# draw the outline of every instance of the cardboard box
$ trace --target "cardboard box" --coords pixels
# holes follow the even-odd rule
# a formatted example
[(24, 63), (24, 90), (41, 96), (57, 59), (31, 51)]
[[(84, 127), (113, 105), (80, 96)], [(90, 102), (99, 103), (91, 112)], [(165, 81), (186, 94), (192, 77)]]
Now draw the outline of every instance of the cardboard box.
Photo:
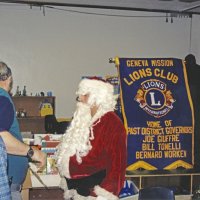
[(22, 189), (21, 194), (22, 196), (22, 200), (29, 200), (29, 189)]
[(22, 198), (24, 200), (29, 200), (29, 189), (32, 188), (31, 176), (30, 175), (30, 170), (28, 170), (25, 180), (22, 186), (22, 192), (21, 190)]
[[(44, 175), (46, 174), (42, 175), (43, 174), (39, 175), (40, 178), (47, 187), (59, 187), (61, 180), (61, 178), (59, 174), (53, 175)], [(42, 185), (40, 181), (33, 175), (31, 176), (32, 184), (33, 188), (41, 188), (45, 186), (43, 185)]]

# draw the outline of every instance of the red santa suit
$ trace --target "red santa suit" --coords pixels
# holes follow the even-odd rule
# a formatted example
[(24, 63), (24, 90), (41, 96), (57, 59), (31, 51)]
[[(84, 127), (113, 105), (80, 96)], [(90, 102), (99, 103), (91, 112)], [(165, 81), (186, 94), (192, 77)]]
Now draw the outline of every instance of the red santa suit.
[[(83, 163), (79, 164), (76, 159), (76, 155), (70, 158), (69, 168), (70, 174), (72, 179), (83, 178), (81, 177), (89, 176), (102, 170), (106, 169), (106, 175), (102, 182), (99, 186), (104, 189), (104, 190), (117, 196), (123, 186), (125, 177), (126, 161), (126, 135), (124, 127), (121, 121), (117, 115), (113, 112), (109, 112), (100, 118), (99, 123), (95, 121), (96, 125), (93, 128), (94, 135), (95, 139), (91, 141), (92, 148), (89, 152), (88, 155), (82, 158), (82, 162)], [(98, 191), (92, 191), (91, 195), (95, 194)]]
[[(62, 187), (65, 188), (65, 199), (82, 200), (91, 200), (95, 199), (114, 200), (118, 200), (118, 195), (124, 183), (127, 156), (126, 139), (126, 133), (123, 124), (118, 116), (114, 112), (114, 108), (116, 104), (116, 98), (113, 93), (114, 89), (112, 85), (98, 80), (92, 80), (84, 79), (80, 82), (77, 94), (80, 98), (88, 98), (85, 102), (83, 99), (77, 104), (77, 108), (70, 126), (64, 135), (57, 152), (57, 165), (61, 176), (65, 177), (67, 181), (68, 187)], [(105, 172), (102, 176), (98, 176), (102, 171)], [(93, 108), (97, 109), (92, 115)], [(85, 189), (87, 189), (87, 194), (83, 193)], [(84, 188), (85, 184), (89, 188)], [(99, 180), (96, 182), (97, 176)]]

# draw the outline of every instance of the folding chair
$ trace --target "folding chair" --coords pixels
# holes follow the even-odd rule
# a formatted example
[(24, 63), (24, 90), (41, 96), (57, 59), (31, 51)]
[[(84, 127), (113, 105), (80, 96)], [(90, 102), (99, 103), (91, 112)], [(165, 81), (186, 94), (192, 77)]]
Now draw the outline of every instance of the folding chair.
[(170, 189), (165, 187), (148, 187), (146, 188), (140, 189), (139, 192), (138, 200), (175, 200), (175, 196), (173, 190)]

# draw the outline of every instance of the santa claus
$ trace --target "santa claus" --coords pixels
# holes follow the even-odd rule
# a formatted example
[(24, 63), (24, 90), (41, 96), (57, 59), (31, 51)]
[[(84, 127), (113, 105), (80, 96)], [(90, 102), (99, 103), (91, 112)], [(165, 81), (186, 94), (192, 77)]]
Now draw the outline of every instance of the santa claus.
[(111, 84), (99, 79), (83, 79), (80, 83), (77, 92), (78, 98), (77, 108), (74, 114), (73, 119), (62, 140), (58, 147), (57, 154), (57, 165), (61, 175), (67, 184), (64, 186), (65, 194), (65, 199), (81, 200), (83, 199), (88, 200), (92, 199), (117, 200), (120, 191), (124, 184), (127, 154), (126, 143), (126, 134), (123, 124), (114, 111), (116, 103), (116, 98), (114, 95), (114, 89)]

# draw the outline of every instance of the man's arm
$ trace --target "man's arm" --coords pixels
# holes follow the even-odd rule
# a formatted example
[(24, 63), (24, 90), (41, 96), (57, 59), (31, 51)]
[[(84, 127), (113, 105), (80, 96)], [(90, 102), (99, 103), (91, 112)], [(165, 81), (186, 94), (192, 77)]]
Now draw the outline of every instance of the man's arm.
[[(18, 140), (7, 131), (2, 131), (1, 133), (0, 131), (0, 136), (1, 136), (5, 144), (8, 155), (9, 154), (24, 156), (26, 156), (28, 151), (30, 147), (26, 144), (25, 144)], [(43, 152), (35, 148), (34, 149), (34, 153), (31, 159), (34, 161), (40, 162), (39, 163), (39, 167), (44, 167), (46, 163), (46, 154)]]

